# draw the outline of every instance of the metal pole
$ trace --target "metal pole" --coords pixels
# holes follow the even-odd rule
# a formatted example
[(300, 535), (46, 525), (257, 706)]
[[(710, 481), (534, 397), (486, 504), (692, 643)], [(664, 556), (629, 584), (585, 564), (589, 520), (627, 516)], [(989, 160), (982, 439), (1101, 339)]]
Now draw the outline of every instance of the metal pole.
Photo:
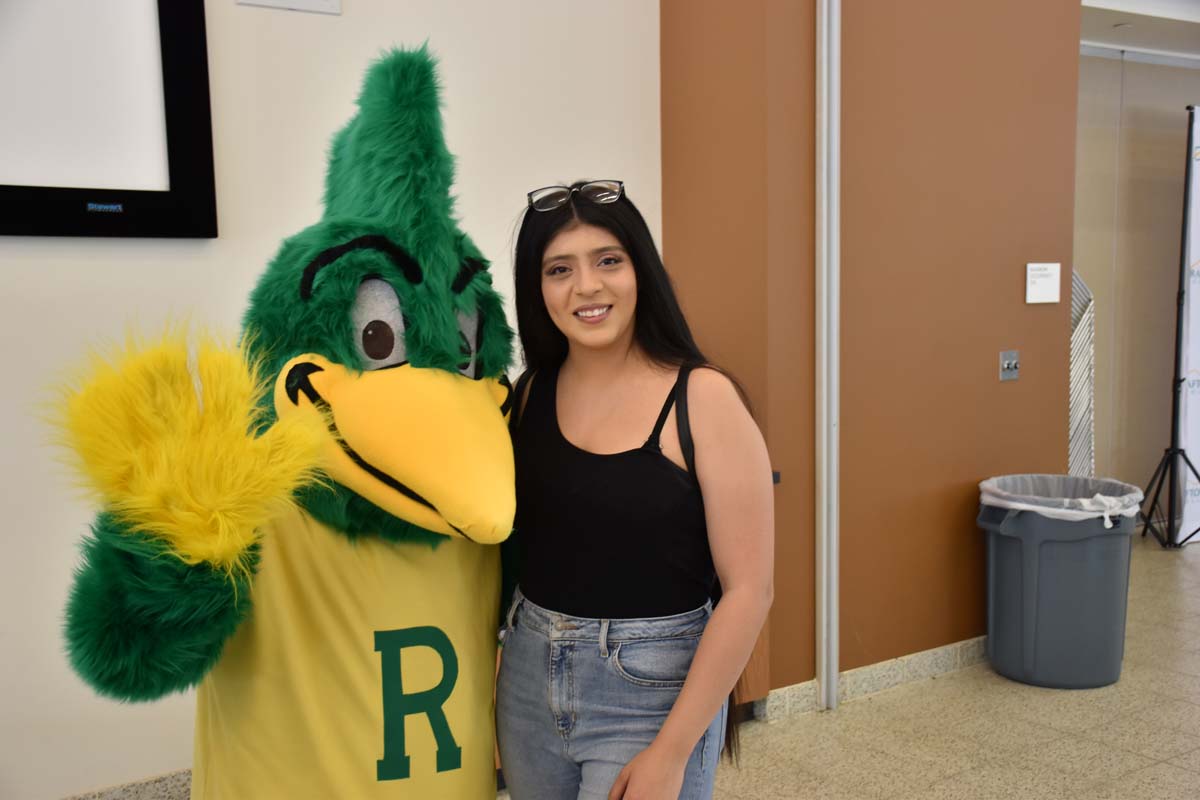
[(1179, 287), (1177, 298), (1177, 309), (1174, 374), (1172, 386), (1171, 445), (1172, 450), (1167, 468), (1168, 492), (1168, 541), (1176, 544), (1182, 533), (1182, 522), (1178, 523), (1177, 530), (1176, 511), (1182, 512), (1182, 499), (1179, 495), (1179, 478), (1186, 478), (1186, 472), (1178, 468), (1182, 452), (1180, 424), (1180, 402), (1183, 383), (1182, 366), (1183, 328), (1189, 267), (1189, 219), (1194, 153), (1194, 106), (1188, 106), (1188, 128), (1181, 240)]
[(816, 503), (816, 606), (818, 707), (835, 710), (838, 703), (839, 645), (839, 554), (840, 294), (840, 68), (841, 0), (818, 0), (816, 42), (816, 130)]

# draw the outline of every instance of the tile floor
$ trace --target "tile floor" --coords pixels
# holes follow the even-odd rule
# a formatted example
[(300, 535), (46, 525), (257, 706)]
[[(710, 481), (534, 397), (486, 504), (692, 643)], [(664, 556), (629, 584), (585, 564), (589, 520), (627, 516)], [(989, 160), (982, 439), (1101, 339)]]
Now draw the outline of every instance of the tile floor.
[(742, 726), (743, 763), (736, 769), (722, 762), (715, 795), (718, 800), (891, 800), (988, 800), (995, 797), (1028, 800), (1197, 800), (1200, 796), (1200, 543), (1179, 551), (1163, 551), (1152, 539), (1134, 538), (1125, 659), (1119, 683), (1096, 690), (1060, 691), (1026, 686), (998, 676), (984, 664), (851, 701), (834, 712), (815, 712), (775, 722), (751, 722)]

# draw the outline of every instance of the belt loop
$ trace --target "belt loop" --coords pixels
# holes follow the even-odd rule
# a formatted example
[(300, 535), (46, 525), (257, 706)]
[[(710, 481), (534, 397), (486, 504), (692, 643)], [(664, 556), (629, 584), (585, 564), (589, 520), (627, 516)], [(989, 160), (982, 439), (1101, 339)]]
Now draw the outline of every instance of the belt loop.
[(518, 589), (514, 591), (514, 595), (506, 618), (506, 625), (508, 630), (512, 630), (514, 626), (514, 619), (519, 606), (523, 600), (523, 596)]
[(600, 657), (607, 659), (609, 656), (608, 641), (609, 619), (601, 619), (600, 624), (599, 642), (600, 648)]

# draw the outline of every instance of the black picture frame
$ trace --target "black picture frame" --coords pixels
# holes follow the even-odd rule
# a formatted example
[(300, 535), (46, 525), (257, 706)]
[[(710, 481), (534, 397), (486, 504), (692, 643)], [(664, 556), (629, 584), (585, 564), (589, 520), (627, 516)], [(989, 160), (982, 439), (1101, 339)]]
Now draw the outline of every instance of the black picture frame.
[(157, 0), (158, 10), (170, 189), (162, 191), (0, 185), (0, 235), (205, 238), (217, 238), (217, 224), (204, 0)]

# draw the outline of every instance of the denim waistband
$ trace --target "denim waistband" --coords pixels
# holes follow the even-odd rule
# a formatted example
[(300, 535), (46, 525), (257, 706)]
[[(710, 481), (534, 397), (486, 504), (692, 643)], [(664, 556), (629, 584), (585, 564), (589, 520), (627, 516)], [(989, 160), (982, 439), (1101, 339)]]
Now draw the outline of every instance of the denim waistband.
[(663, 639), (698, 635), (702, 632), (712, 612), (711, 601), (696, 609), (672, 616), (629, 619), (605, 619), (581, 617), (563, 614), (540, 607), (524, 596), (518, 587), (507, 615), (508, 627), (525, 626), (555, 640), (564, 641), (595, 641), (603, 644), (648, 639)]

